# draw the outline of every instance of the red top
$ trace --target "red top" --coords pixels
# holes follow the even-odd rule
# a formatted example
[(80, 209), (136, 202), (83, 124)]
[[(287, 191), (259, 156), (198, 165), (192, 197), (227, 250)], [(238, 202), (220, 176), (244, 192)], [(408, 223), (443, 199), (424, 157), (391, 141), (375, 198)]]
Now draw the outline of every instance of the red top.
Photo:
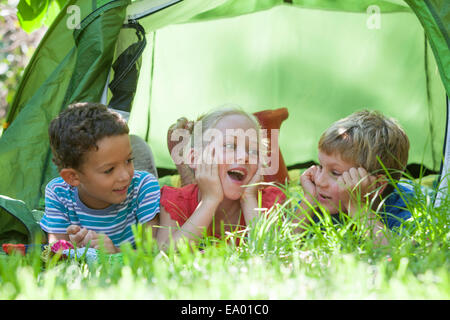
[[(180, 188), (165, 186), (161, 187), (161, 196), (160, 203), (170, 215), (171, 219), (177, 221), (181, 227), (189, 218), (193, 214), (199, 203), (198, 198), (198, 193), (199, 189), (197, 184), (190, 184)], [(262, 189), (262, 208), (271, 208), (276, 203), (282, 203), (285, 199), (285, 194), (279, 189), (275, 187), (269, 186)], [(241, 215), (240, 223), (241, 227), (246, 225), (243, 215)]]

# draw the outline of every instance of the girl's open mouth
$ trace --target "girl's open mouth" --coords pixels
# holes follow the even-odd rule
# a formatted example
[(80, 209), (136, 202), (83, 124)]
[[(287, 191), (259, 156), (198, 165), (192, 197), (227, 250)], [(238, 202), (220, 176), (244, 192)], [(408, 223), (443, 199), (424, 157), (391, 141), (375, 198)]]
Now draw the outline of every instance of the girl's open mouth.
[(243, 168), (234, 168), (228, 171), (227, 172), (229, 177), (234, 181), (240, 182), (244, 181), (247, 175), (247, 170)]

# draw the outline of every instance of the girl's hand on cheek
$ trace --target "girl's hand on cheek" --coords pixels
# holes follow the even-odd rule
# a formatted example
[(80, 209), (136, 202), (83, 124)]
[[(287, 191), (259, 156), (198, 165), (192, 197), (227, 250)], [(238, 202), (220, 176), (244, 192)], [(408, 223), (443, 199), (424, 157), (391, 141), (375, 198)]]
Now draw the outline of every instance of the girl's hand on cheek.
[(218, 166), (217, 161), (214, 157), (214, 148), (213, 144), (209, 144), (205, 149), (202, 158), (200, 162), (197, 166), (195, 172), (195, 178), (199, 187), (201, 194), (203, 201), (221, 202), (223, 199), (223, 193), (221, 181), (218, 172)]

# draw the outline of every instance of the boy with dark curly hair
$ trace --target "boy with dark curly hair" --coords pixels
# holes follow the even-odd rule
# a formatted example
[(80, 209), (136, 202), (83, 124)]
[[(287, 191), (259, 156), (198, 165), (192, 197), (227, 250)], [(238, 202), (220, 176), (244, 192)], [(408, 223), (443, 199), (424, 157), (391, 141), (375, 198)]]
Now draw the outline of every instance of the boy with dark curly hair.
[(120, 244), (126, 242), (134, 243), (132, 226), (139, 223), (151, 228), (158, 223), (160, 189), (156, 178), (148, 172), (134, 170), (132, 151), (127, 123), (120, 115), (110, 110), (105, 105), (94, 103), (78, 103), (71, 105), (49, 124), (50, 143), (54, 161), (61, 175), (48, 183), (45, 194), (45, 213), (40, 223), (42, 229), (48, 233), (49, 244), (60, 239), (70, 241), (80, 247), (86, 246), (89, 242), (91, 248), (99, 248), (101, 242), (108, 253), (116, 253)]

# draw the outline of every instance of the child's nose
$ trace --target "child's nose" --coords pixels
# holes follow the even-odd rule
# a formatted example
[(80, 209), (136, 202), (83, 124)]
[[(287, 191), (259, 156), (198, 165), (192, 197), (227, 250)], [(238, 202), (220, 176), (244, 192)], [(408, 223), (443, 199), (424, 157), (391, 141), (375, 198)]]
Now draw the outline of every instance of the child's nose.
[(126, 169), (128, 168), (124, 168), (120, 170), (119, 173), (118, 179), (121, 181), (127, 181), (131, 178), (129, 170)]
[(237, 163), (241, 163), (246, 164), (249, 162), (249, 154), (247, 150), (242, 150), (244, 149), (238, 150), (241, 148), (237, 148), (236, 155), (237, 159)]

